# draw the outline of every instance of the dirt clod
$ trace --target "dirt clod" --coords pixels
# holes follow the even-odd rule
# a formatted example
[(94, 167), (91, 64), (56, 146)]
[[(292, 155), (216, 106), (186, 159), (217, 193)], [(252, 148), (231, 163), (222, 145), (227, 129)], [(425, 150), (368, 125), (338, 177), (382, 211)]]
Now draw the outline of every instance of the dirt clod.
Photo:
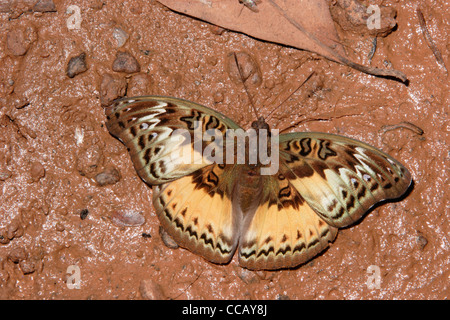
[(108, 74), (105, 74), (102, 79), (100, 86), (100, 99), (102, 106), (106, 106), (110, 104), (114, 100), (124, 96), (127, 88), (127, 83), (125, 79), (121, 77)]

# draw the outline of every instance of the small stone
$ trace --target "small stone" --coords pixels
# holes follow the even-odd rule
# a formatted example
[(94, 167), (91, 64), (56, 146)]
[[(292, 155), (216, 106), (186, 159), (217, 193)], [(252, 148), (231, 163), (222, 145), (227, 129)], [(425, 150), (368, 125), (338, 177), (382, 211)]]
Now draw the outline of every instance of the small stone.
[(53, 1), (51, 0), (40, 0), (34, 5), (33, 10), (35, 12), (57, 12), (56, 7)]
[(10, 240), (14, 239), (15, 238), (20, 238), (23, 234), (24, 231), (22, 226), (19, 220), (18, 219), (14, 219), (16, 220), (11, 221), (6, 230), (6, 237)]
[(21, 260), (19, 263), (20, 269), (21, 269), (23, 274), (30, 274), (36, 271), (37, 267), (37, 264), (35, 260), (33, 259), (28, 259), (24, 260)]
[(62, 223), (58, 222), (57, 224), (56, 222), (55, 229), (60, 232), (61, 232), (65, 230), (65, 227)]
[(120, 174), (118, 170), (114, 168), (107, 168), (102, 172), (100, 173), (95, 176), (95, 180), (96, 182), (99, 186), (112, 185), (116, 183), (120, 180)]
[(163, 242), (168, 248), (175, 249), (179, 248), (179, 246), (175, 241), (165, 230), (161, 225), (159, 228), (159, 233)]
[(1, 169), (0, 167), (0, 181), (4, 181), (8, 179), (12, 176), (12, 173), (7, 169), (5, 168)]
[(128, 86), (127, 95), (130, 96), (136, 96), (147, 95), (151, 92), (152, 82), (150, 76), (144, 73), (137, 73), (139, 74), (132, 75), (129, 81)]
[(124, 78), (116, 77), (106, 73), (103, 77), (100, 87), (100, 101), (102, 106), (106, 106), (110, 105), (112, 101), (125, 95), (127, 87), (127, 83)]
[(29, 105), (30, 104), (27, 98), (20, 96), (17, 93), (13, 92), (11, 96), (12, 98), (12, 102), (13, 106), (17, 109), (21, 109)]
[(139, 226), (145, 223), (145, 219), (139, 212), (130, 210), (115, 210), (111, 215), (110, 219), (113, 224), (119, 227), (128, 227)]
[(236, 267), (236, 271), (237, 275), (244, 283), (249, 284), (258, 283), (260, 280), (258, 276), (257, 276), (255, 272), (239, 267)]
[(10, 240), (7, 236), (6, 233), (7, 235), (7, 231), (4, 227), (3, 229), (0, 229), (0, 243), (3, 244), (7, 244), (11, 241)]
[(117, 42), (117, 47), (122, 47), (126, 42), (129, 36), (128, 35), (123, 29), (119, 27), (115, 27), (113, 31), (113, 36)]
[(101, 148), (98, 144), (92, 144), (78, 149), (75, 161), (76, 163), (76, 169), (80, 175), (86, 177), (90, 179), (94, 177), (98, 174), (100, 166), (102, 165), (102, 160), (103, 154)]
[(216, 103), (222, 103), (224, 100), (224, 96), (222, 92), (215, 92), (213, 96), (214, 102), (214, 103), (218, 104)]
[(139, 291), (143, 299), (150, 300), (163, 300), (167, 299), (162, 290), (161, 286), (155, 282), (151, 280), (142, 280), (140, 283)]
[(23, 30), (19, 29), (13, 29), (7, 33), (7, 38), (6, 42), (8, 50), (14, 55), (16, 56), (20, 56), (25, 55), (29, 47), (29, 43), (25, 40), (25, 36)]
[(139, 72), (140, 70), (140, 66), (138, 62), (135, 57), (133, 57), (130, 53), (123, 51), (119, 51), (117, 54), (112, 66), (112, 70), (118, 72), (132, 73)]
[(89, 6), (92, 9), (97, 10), (101, 10), (105, 4), (103, 0), (91, 0)]
[(68, 64), (66, 73), (69, 78), (72, 78), (81, 73), (85, 72), (87, 69), (86, 59), (86, 55), (84, 52), (79, 55), (70, 59)]
[(211, 32), (212, 33), (216, 35), (222, 35), (225, 30), (225, 29), (216, 25), (210, 25), (210, 28), (209, 28)]
[(33, 162), (31, 165), (30, 172), (32, 182), (36, 182), (38, 181), (45, 176), (45, 170), (41, 163), (37, 162)]
[(27, 255), (25, 249), (21, 247), (17, 247), (13, 249), (12, 249), (9, 254), (8, 257), (13, 263), (18, 263), (23, 260), (26, 259)]
[(89, 210), (87, 209), (82, 209), (80, 212), (80, 218), (81, 220), (85, 220), (89, 214)]
[(416, 238), (416, 242), (422, 250), (423, 250), (428, 243), (428, 241), (424, 235), (420, 232), (418, 230)]

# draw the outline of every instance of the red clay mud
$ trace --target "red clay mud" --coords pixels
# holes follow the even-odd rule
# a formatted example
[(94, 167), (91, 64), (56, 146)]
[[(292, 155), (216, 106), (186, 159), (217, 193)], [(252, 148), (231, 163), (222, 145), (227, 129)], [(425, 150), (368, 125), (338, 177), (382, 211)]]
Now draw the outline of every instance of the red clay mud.
[[(336, 30), (348, 58), (362, 65), (400, 70), (408, 76), (409, 84), (369, 75), (331, 61), (317, 54), (260, 40), (173, 12), (155, 1), (61, 1), (3, 1), (0, 8), (0, 299), (449, 299), (449, 240), (448, 181), (449, 163), (448, 114), (450, 101), (448, 76), (437, 62), (420, 29), (416, 8), (420, 5), (429, 32), (445, 63), (449, 66), (448, 1), (377, 1), (373, 4), (395, 8), (397, 26), (391, 33), (378, 39), (373, 57), (367, 57), (373, 48), (373, 35), (343, 30), (336, 22)], [(242, 61), (248, 63), (248, 76), (258, 78), (248, 88), (260, 115), (266, 116), (275, 109), (268, 121), (271, 127), (285, 131), (319, 131), (349, 136), (380, 148), (402, 162), (412, 173), (415, 185), (403, 199), (376, 207), (357, 225), (341, 230), (331, 247), (315, 259), (293, 270), (255, 272), (240, 268), (234, 259), (228, 265), (215, 265), (181, 248), (169, 249), (162, 240), (151, 200), (152, 190), (137, 176), (125, 147), (107, 132), (103, 107), (117, 97), (158, 94), (192, 100), (223, 113), (246, 129), (255, 118), (242, 84), (234, 80), (227, 59), (234, 52), (240, 52)], [(369, 287), (372, 265), (380, 269), (380, 287)], [(73, 269), (75, 265), (80, 272), (79, 289), (67, 285)], [(68, 69), (71, 59), (84, 53), (85, 68)], [(71, 5), (79, 6), (81, 25), (67, 24), (78, 15)], [(244, 7), (241, 14), (258, 14)], [(311, 78), (297, 91), (298, 86), (312, 74)]]

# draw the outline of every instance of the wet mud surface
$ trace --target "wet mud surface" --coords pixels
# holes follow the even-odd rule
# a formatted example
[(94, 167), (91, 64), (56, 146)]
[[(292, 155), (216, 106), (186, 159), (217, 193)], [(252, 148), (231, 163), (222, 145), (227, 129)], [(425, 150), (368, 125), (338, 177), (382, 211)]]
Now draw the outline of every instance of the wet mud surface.
[[(365, 74), (312, 53), (262, 41), (173, 12), (155, 1), (64, 1), (1, 1), (0, 10), (0, 299), (445, 299), (449, 297), (449, 238), (448, 185), (449, 159), (448, 114), (450, 101), (448, 73), (437, 61), (422, 32), (416, 10), (419, 5), (430, 34), (441, 54), (445, 65), (449, 66), (449, 6), (447, 1), (373, 1), (397, 9), (397, 27), (388, 35), (378, 37), (375, 52), (369, 62), (368, 56), (373, 48), (373, 36), (336, 26), (349, 59), (364, 65), (400, 70), (408, 76), (409, 84)], [(233, 52), (239, 52), (239, 60), (248, 76), (249, 91), (261, 114), (266, 115), (276, 108), (268, 122), (271, 126), (285, 131), (321, 131), (349, 136), (380, 148), (402, 162), (412, 173), (414, 185), (403, 199), (375, 207), (359, 224), (341, 230), (330, 248), (313, 260), (292, 270), (254, 272), (239, 267), (235, 258), (227, 265), (215, 265), (171, 243), (160, 230), (151, 199), (152, 191), (136, 174), (125, 147), (107, 132), (103, 107), (118, 97), (156, 94), (188, 99), (218, 110), (246, 128), (254, 118), (247, 96), (228, 59)], [(297, 91), (289, 96), (314, 70), (312, 77)], [(379, 286), (373, 280), (379, 274)]]

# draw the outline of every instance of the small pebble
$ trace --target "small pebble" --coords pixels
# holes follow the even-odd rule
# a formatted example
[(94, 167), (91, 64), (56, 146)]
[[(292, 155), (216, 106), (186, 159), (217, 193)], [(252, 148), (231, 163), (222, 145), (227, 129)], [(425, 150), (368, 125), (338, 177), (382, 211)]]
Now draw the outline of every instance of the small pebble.
[(130, 227), (139, 226), (145, 223), (145, 218), (138, 212), (130, 210), (115, 210), (111, 215), (110, 219), (113, 224), (119, 227)]
[(290, 300), (290, 297), (286, 295), (282, 294), (278, 294), (276, 297), (276, 300)]
[(6, 230), (6, 234), (5, 234), (8, 239), (11, 240), (15, 238), (19, 238), (23, 235), (24, 231), (24, 230), (19, 220), (17, 219), (11, 221)]
[(168, 248), (175, 249), (179, 248), (179, 246), (171, 236), (166, 232), (162, 226), (160, 226), (159, 229), (159, 233), (163, 242)]
[(66, 73), (69, 78), (72, 78), (81, 73), (85, 72), (87, 69), (86, 59), (86, 55), (84, 52), (79, 55), (70, 59), (68, 64)]
[(65, 227), (62, 223), (58, 222), (57, 224), (56, 222), (55, 229), (60, 232), (61, 232), (65, 230)]
[(19, 29), (13, 29), (7, 33), (6, 42), (8, 50), (14, 55), (16, 56), (20, 56), (25, 55), (29, 47), (29, 43), (25, 40), (25, 36), (23, 30)]
[(0, 244), (8, 244), (10, 241), (6, 235), (6, 231), (7, 232), (5, 229), (1, 229), (3, 230), (0, 230)]
[(0, 181), (4, 181), (10, 178), (12, 175), (11, 171), (7, 170), (9, 169), (4, 168), (2, 169), (0, 169)]
[(132, 75), (130, 79), (129, 78), (127, 94), (129, 96), (139, 96), (149, 94), (150, 91), (151, 93), (152, 87), (151, 83), (152, 83), (150, 76), (144, 73), (137, 73), (139, 74)]
[(124, 30), (119, 27), (115, 27), (113, 31), (113, 36), (117, 42), (117, 47), (122, 47), (126, 42), (129, 36), (128, 35)]
[(102, 172), (100, 173), (95, 176), (95, 180), (96, 182), (99, 186), (112, 185), (116, 183), (120, 180), (120, 174), (118, 170), (114, 168), (107, 168)]
[(21, 269), (23, 274), (30, 274), (36, 271), (37, 267), (37, 264), (35, 260), (33, 259), (28, 259), (24, 260), (21, 260), (19, 263), (20, 269)]
[(237, 275), (244, 283), (249, 284), (257, 283), (261, 280), (260, 279), (254, 271), (251, 271), (240, 267), (236, 267), (236, 271)]
[(424, 235), (420, 232), (418, 230), (416, 238), (416, 242), (422, 250), (423, 250), (428, 243), (428, 241)]
[(33, 162), (31, 165), (30, 172), (32, 182), (36, 182), (38, 181), (45, 176), (45, 170), (41, 163), (37, 162)]
[(56, 7), (53, 1), (51, 0), (40, 0), (34, 5), (33, 10), (35, 12), (57, 12)]
[(139, 72), (140, 70), (140, 66), (138, 62), (135, 57), (133, 57), (130, 53), (122, 51), (119, 51), (117, 54), (112, 66), (112, 70), (118, 72), (132, 73)]
[(16, 94), (17, 93), (13, 93), (12, 96), (12, 102), (13, 106), (17, 109), (21, 109), (29, 105), (30, 104), (28, 100), (28, 99), (25, 98)]
[(150, 300), (163, 300), (167, 299), (162, 290), (161, 286), (152, 280), (141, 280), (139, 288), (140, 293), (143, 299)]
[(214, 102), (215, 103), (222, 103), (224, 101), (224, 97), (223, 93), (222, 93), (218, 91), (216, 92), (215, 92), (213, 96)]
[(89, 210), (87, 209), (82, 209), (80, 213), (80, 218), (81, 220), (85, 220), (89, 214)]
[(101, 105), (104, 106), (110, 105), (112, 101), (125, 95), (127, 87), (127, 82), (124, 78), (120, 77), (116, 77), (106, 73), (103, 77), (100, 87), (100, 97)]
[(8, 257), (13, 263), (18, 263), (23, 260), (26, 259), (27, 255), (25, 249), (21, 247), (17, 247), (13, 249), (12, 249), (9, 254)]
[(225, 29), (216, 25), (210, 25), (210, 32), (216, 35), (222, 35), (225, 30)]

